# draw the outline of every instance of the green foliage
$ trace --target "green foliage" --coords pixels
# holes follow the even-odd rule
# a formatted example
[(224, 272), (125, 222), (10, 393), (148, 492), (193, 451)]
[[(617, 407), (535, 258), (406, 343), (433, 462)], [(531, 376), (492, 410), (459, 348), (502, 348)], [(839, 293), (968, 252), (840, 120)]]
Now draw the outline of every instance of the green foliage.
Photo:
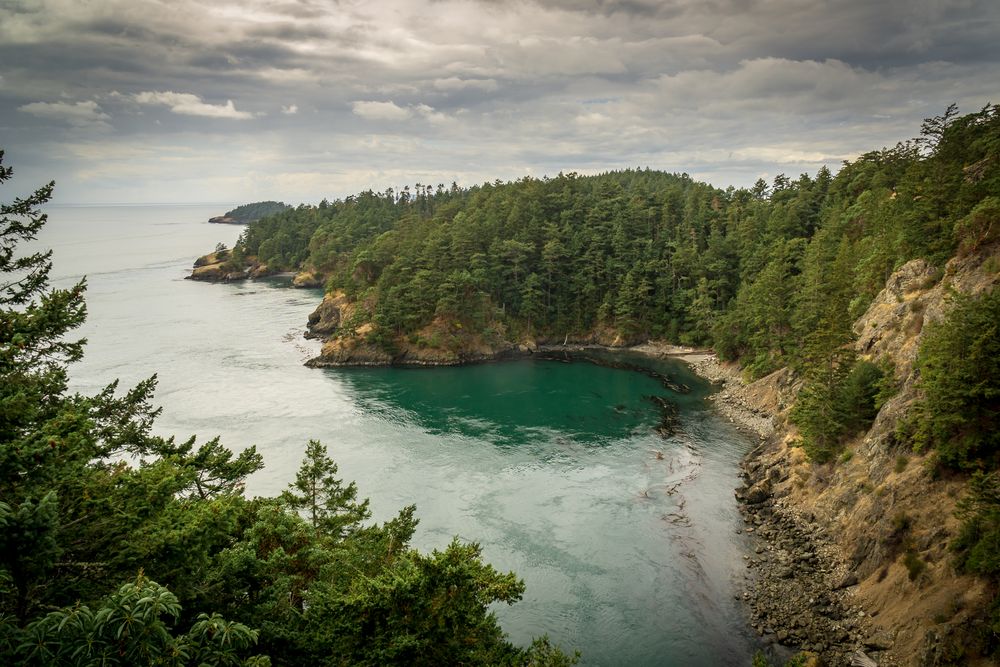
[(51, 612), (28, 625), (23, 632), (22, 642), (17, 648), (18, 660), (24, 665), (77, 665), (81, 666), (114, 665), (215, 665), (265, 667), (271, 664), (265, 656), (248, 656), (258, 639), (258, 633), (241, 624), (228, 622), (218, 615), (200, 614), (188, 633), (174, 636), (171, 626), (180, 616), (181, 608), (176, 598), (170, 591), (140, 574), (134, 583), (126, 584), (94, 610), (83, 604)]
[(914, 550), (910, 549), (904, 553), (904, 564), (908, 573), (908, 577), (910, 581), (916, 581), (926, 569), (926, 564), (917, 554)]
[(840, 357), (849, 355), (843, 353), (832, 356), (827, 364), (815, 367), (807, 377), (806, 383), (798, 395), (790, 417), (799, 428), (802, 446), (811, 460), (818, 463), (824, 463), (833, 459), (838, 453), (850, 417), (844, 397), (850, 362)]
[(867, 428), (871, 424), (879, 409), (885, 375), (881, 367), (865, 360), (853, 361), (853, 354), (845, 349), (833, 351), (825, 364), (818, 364), (807, 371), (806, 383), (797, 398), (791, 414), (792, 421), (799, 426), (803, 447), (812, 460), (819, 463), (830, 461), (836, 456), (845, 438)]
[(959, 503), (958, 516), (964, 521), (959, 534), (951, 546), (956, 554), (956, 565), (960, 571), (982, 575), (996, 579), (1000, 578), (1000, 472), (995, 471), (988, 473), (979, 471), (972, 476), (966, 495)]
[(919, 387), (924, 393), (904, 431), (917, 450), (934, 449), (941, 463), (959, 469), (985, 468), (994, 470), (1000, 462), (1000, 290), (993, 290), (976, 297), (958, 294), (953, 295), (949, 314), (944, 321), (929, 326), (920, 349), (916, 365), (920, 372)]
[(887, 373), (884, 367), (866, 360), (858, 360), (851, 369), (845, 381), (840, 398), (844, 403), (847, 416), (844, 430), (848, 433), (855, 433), (866, 429), (872, 422), (892, 390), (891, 373)]
[(361, 522), (370, 517), (367, 498), (358, 504), (356, 484), (352, 482), (345, 486), (336, 476), (338, 467), (328, 455), (325, 447), (318, 440), (310, 440), (307, 446), (304, 460), (296, 475), (296, 479), (282, 495), (282, 501), (292, 508), (304, 510), (313, 528), (322, 533), (339, 538), (359, 528)]
[(292, 207), (282, 202), (270, 200), (246, 204), (237, 207), (225, 213), (224, 216), (243, 222), (252, 222), (265, 217), (281, 213)]
[(512, 603), (521, 597), (525, 586), (512, 573), (502, 574), (482, 563), (479, 545), (462, 545), (456, 539), (443, 551), (435, 551), (428, 557), (410, 551), (402, 554), (377, 575), (357, 580), (347, 591), (323, 586), (310, 595), (309, 602), (317, 608), (310, 616), (324, 621), (335, 617), (342, 625), (337, 636), (326, 640), (329, 650), (353, 664), (403, 664), (426, 665), (451, 664), (497, 664), (513, 660), (520, 652), (502, 642), (502, 633), (487, 605), (498, 602)]

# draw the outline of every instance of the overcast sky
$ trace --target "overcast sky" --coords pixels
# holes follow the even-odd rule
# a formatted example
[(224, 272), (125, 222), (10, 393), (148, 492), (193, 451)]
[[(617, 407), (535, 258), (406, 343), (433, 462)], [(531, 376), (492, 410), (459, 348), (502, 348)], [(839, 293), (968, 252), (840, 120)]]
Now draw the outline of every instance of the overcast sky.
[(13, 189), (22, 192), (51, 178), (57, 181), (57, 202), (241, 202), (274, 197), (295, 204), (410, 183), (472, 183), (636, 166), (684, 172), (722, 187), (747, 185), (782, 172), (795, 176), (916, 135), (921, 119), (941, 113), (953, 101), (966, 113), (1000, 100), (1000, 3), (996, 0), (550, 0), (382, 0), (246, 0), (239, 2), (172, 0), (0, 0), (0, 147), (18, 174)]

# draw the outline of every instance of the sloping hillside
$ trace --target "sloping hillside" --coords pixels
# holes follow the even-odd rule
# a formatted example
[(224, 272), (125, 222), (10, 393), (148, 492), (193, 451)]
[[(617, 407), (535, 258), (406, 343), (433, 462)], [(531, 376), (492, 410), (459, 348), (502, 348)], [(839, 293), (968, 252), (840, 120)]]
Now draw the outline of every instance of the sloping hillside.
[[(757, 621), (790, 644), (818, 649), (837, 665), (859, 646), (884, 665), (994, 664), (980, 654), (989, 649), (989, 609), (994, 593), (988, 581), (956, 572), (952, 547), (962, 524), (956, 513), (958, 502), (967, 493), (968, 475), (941, 470), (934, 449), (916, 453), (898, 433), (921, 397), (915, 362), (929, 325), (947, 317), (953, 291), (971, 295), (986, 293), (1000, 281), (1000, 246), (995, 244), (949, 261), (942, 272), (923, 260), (912, 260), (894, 273), (863, 315), (854, 322), (855, 350), (864, 359), (892, 361), (898, 392), (882, 406), (870, 428), (846, 442), (838, 460), (818, 465), (807, 460), (797, 428), (788, 421), (788, 410), (779, 411), (777, 432), (745, 461), (748, 488), (743, 494), (751, 524), (765, 525), (760, 572), (755, 588)], [(774, 401), (773, 377), (750, 384), (743, 393), (753, 400)], [(827, 601), (796, 606), (795, 602), (818, 586)], [(798, 558), (804, 553), (821, 553), (822, 566), (812, 567)], [(785, 539), (795, 532), (807, 537), (790, 551), (783, 548)], [(790, 385), (786, 405), (795, 395)]]

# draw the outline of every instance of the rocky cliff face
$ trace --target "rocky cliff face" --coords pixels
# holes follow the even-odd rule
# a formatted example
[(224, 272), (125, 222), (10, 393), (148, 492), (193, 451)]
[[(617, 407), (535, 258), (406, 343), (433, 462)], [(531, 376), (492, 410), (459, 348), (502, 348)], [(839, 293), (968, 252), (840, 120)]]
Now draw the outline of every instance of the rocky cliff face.
[(313, 367), (403, 365), (418, 366), (456, 365), (494, 360), (529, 352), (534, 344), (515, 345), (505, 340), (501, 332), (489, 338), (481, 333), (466, 332), (459, 323), (439, 318), (412, 335), (392, 340), (391, 350), (368, 341), (374, 327), (369, 323), (358, 324), (357, 312), (365, 305), (353, 302), (340, 290), (325, 295), (323, 301), (309, 317), (307, 337), (325, 339), (320, 355), (306, 364)]
[(192, 272), (187, 279), (209, 282), (229, 282), (267, 276), (273, 274), (266, 265), (262, 264), (253, 256), (245, 257), (243, 268), (236, 268), (228, 264), (230, 250), (223, 250), (210, 253), (197, 259), (194, 264)]
[(812, 465), (796, 445), (797, 433), (787, 420), (787, 408), (794, 396), (794, 383), (779, 386), (777, 401), (773, 377), (745, 387), (745, 395), (777, 406), (777, 432), (745, 459), (746, 487), (740, 491), (748, 524), (764, 535), (759, 544), (751, 593), (753, 618), (758, 630), (787, 645), (810, 648), (822, 654), (829, 664), (849, 664), (861, 650), (882, 665), (927, 665), (974, 664), (972, 638), (982, 621), (987, 592), (982, 581), (954, 573), (948, 547), (959, 525), (953, 512), (967, 482), (962, 476), (934, 478), (927, 464), (927, 454), (916, 454), (896, 440), (897, 426), (917, 398), (914, 362), (927, 325), (946, 316), (950, 290), (976, 294), (1000, 282), (1000, 247), (995, 246), (949, 262), (942, 273), (921, 260), (913, 260), (895, 272), (854, 328), (858, 355), (873, 360), (892, 359), (900, 391), (883, 406), (871, 428), (850, 442), (840, 462), (823, 465)]

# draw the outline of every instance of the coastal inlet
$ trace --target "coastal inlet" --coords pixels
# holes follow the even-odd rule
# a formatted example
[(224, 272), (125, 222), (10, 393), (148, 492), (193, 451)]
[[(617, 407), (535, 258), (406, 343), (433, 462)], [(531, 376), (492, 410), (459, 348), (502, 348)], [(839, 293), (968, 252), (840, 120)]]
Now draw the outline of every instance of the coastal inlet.
[[(322, 297), (318, 290), (287, 288), (287, 281), (260, 280), (208, 285), (186, 280), (193, 250), (234, 240), (239, 227), (205, 224), (208, 214), (186, 208), (146, 207), (142, 210), (64, 208), (53, 219), (45, 240), (63, 260), (63, 284), (87, 273), (90, 317), (81, 334), (89, 339), (86, 358), (71, 369), (75, 391), (96, 392), (117, 376), (125, 387), (158, 372), (159, 387), (154, 400), (165, 409), (155, 429), (162, 434), (217, 436), (234, 451), (256, 443), (267, 467), (248, 481), (248, 495), (278, 494), (293, 478), (309, 437), (328, 445), (343, 478), (356, 480), (361, 494), (371, 498), (375, 521), (390, 518), (404, 506), (415, 502), (420, 523), (414, 545), (422, 549), (443, 548), (453, 537), (482, 543), (487, 561), (524, 578), (528, 589), (521, 603), (495, 609), (504, 628), (517, 643), (546, 632), (560, 645), (582, 651), (584, 665), (746, 665), (754, 649), (741, 603), (735, 600), (745, 572), (741, 523), (732, 492), (739, 482), (737, 465), (749, 442), (703, 400), (710, 388), (679, 363), (625, 355), (625, 364), (645, 365), (691, 391), (679, 394), (648, 374), (586, 362), (527, 359), (486, 365), (424, 369), (310, 369), (301, 364), (318, 353), (318, 344), (302, 338), (306, 320)], [(677, 407), (677, 423), (672, 436), (657, 434), (664, 413), (651, 397), (661, 397)], [(80, 219), (88, 220), (88, 238), (79, 237)]]

